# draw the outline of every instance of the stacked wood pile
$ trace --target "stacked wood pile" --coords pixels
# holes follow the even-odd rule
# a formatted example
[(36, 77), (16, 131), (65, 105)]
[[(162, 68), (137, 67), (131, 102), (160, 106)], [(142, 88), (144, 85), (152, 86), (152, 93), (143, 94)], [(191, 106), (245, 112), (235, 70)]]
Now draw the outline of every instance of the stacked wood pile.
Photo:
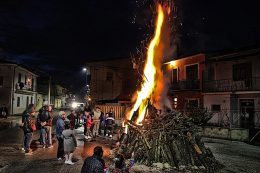
[(142, 125), (137, 125), (132, 122), (134, 121), (127, 121), (129, 128), (128, 134), (124, 134), (121, 136), (120, 143), (121, 143), (119, 152), (125, 155), (125, 158), (134, 157), (135, 162), (142, 164), (149, 165), (156, 163), (167, 163), (173, 167), (179, 168), (185, 166), (193, 166), (202, 167), (208, 171), (206, 172), (214, 172), (214, 170), (218, 168), (219, 165), (209, 148), (206, 148), (203, 143), (199, 134), (199, 130), (198, 121), (191, 117), (184, 117), (181, 113), (177, 112), (170, 112), (160, 116), (156, 114), (156, 109), (150, 107), (149, 111), (149, 115), (144, 120)]

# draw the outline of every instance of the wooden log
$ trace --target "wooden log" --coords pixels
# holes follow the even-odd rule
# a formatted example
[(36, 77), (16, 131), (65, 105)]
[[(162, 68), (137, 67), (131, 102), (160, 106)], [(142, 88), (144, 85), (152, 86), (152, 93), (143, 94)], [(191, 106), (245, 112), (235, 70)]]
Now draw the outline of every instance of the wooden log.
[(138, 132), (142, 137), (142, 139), (143, 139), (146, 146), (150, 151), (151, 147), (143, 133), (137, 126), (133, 125), (134, 124), (129, 121), (127, 122), (129, 126)]

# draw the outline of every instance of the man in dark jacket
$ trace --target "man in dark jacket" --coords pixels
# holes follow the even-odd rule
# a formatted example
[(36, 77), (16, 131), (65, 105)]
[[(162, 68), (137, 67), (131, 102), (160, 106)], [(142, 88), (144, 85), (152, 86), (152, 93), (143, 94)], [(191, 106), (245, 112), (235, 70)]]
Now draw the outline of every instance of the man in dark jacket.
[(102, 147), (98, 146), (94, 148), (94, 152), (93, 156), (86, 158), (82, 167), (81, 172), (82, 173), (103, 173), (104, 167), (105, 167), (105, 163), (103, 159), (102, 160), (103, 155), (103, 151)]
[(65, 124), (64, 119), (65, 121), (66, 113), (64, 111), (60, 111), (59, 113), (59, 117), (57, 118), (56, 125), (56, 135), (58, 142), (57, 157), (58, 160), (62, 160), (62, 159), (64, 155), (64, 145), (63, 140), (62, 133), (65, 128)]
[(106, 119), (106, 136), (110, 136), (108, 137), (112, 138), (113, 130), (115, 122), (115, 119), (111, 116), (113, 115), (108, 115), (108, 117)]
[(30, 146), (32, 139), (33, 135), (33, 131), (32, 126), (35, 122), (33, 121), (33, 117), (35, 114), (35, 109), (34, 104), (30, 104), (27, 109), (23, 114), (22, 117), (23, 126), (24, 136), (23, 146), (25, 151), (25, 154), (28, 155), (32, 154), (31, 149), (30, 151)]
[[(51, 106), (45, 105), (43, 110), (41, 114), (39, 114), (39, 119), (41, 126), (41, 134), (42, 138), (43, 148), (47, 148), (45, 147), (51, 148), (52, 146), (52, 138), (51, 134), (52, 126), (52, 119), (53, 119)], [(47, 147), (47, 141), (49, 145)]]

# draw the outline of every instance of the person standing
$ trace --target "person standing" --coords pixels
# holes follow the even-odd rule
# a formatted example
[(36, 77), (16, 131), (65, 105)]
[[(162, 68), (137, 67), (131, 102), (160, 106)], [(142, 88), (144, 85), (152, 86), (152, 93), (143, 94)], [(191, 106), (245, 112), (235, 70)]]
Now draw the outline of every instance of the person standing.
[(66, 115), (67, 114), (63, 111), (60, 111), (59, 114), (59, 116), (56, 123), (56, 135), (58, 142), (57, 157), (58, 160), (62, 160), (62, 159), (64, 156), (64, 142), (62, 137), (62, 133), (65, 128), (65, 124), (64, 122)]
[(101, 113), (99, 119), (100, 123), (99, 124), (99, 135), (104, 135), (105, 125), (105, 116), (103, 112), (101, 110)]
[(84, 163), (81, 170), (81, 173), (102, 173), (104, 172), (105, 164), (104, 160), (102, 159), (103, 155), (103, 151), (102, 147), (98, 146), (97, 145), (94, 149), (94, 152), (92, 156), (85, 159)]
[(8, 110), (6, 106), (5, 105), (4, 103), (0, 109), (0, 117), (3, 118), (7, 118), (8, 116)]
[(115, 119), (114, 119), (112, 114), (108, 114), (108, 117), (106, 119), (106, 136), (110, 136), (108, 137), (112, 138), (114, 123), (115, 125)]
[(65, 130), (63, 130), (62, 134), (64, 141), (64, 146), (65, 160), (65, 164), (73, 165), (74, 163), (72, 161), (73, 153), (75, 149), (76, 146), (77, 148), (77, 143), (76, 138), (74, 132), (70, 127), (70, 123), (69, 121), (65, 121)]
[(25, 111), (24, 112), (22, 116), (23, 128), (24, 133), (23, 144), (23, 145), (25, 152), (26, 155), (31, 155), (32, 153), (32, 152), (30, 148), (31, 143), (33, 135), (33, 131), (35, 131), (36, 130), (35, 121), (33, 121), (33, 120), (35, 113), (35, 109), (34, 104), (29, 104), (27, 110)]
[(89, 116), (89, 112), (86, 110), (85, 109), (83, 116), (82, 117), (83, 121), (84, 133), (85, 138), (86, 138), (87, 132), (87, 117)]
[(71, 110), (71, 114), (70, 114), (66, 117), (70, 120), (70, 124), (72, 130), (73, 129), (75, 128), (76, 118), (77, 120), (77, 115), (75, 110)]
[(92, 119), (90, 115), (88, 115), (86, 121), (86, 125), (87, 129), (85, 139), (90, 139), (92, 136), (91, 130), (92, 124), (93, 124)]
[[(41, 126), (41, 131), (43, 147), (44, 148), (49, 147), (47, 148), (52, 148), (52, 135), (51, 137), (52, 131), (52, 118), (53, 120), (52, 111), (52, 107), (45, 104), (44, 109), (40, 115), (39, 114), (39, 119)], [(47, 144), (48, 142), (48, 146)]]
[(100, 123), (101, 109), (98, 107), (97, 106), (95, 112), (94, 110), (93, 121), (93, 127), (94, 125), (93, 130), (93, 134), (92, 134), (95, 138), (99, 133), (100, 135), (99, 131)]
[(111, 106), (109, 113), (108, 111), (109, 117), (113, 117), (115, 120), (115, 113), (112, 107)]

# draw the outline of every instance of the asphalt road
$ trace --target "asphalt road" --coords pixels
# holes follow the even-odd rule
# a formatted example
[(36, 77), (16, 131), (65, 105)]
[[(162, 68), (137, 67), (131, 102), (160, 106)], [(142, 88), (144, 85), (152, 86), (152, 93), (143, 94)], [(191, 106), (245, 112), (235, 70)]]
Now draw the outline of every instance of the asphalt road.
[[(98, 145), (102, 146), (105, 151), (104, 156), (107, 161), (110, 154), (110, 148), (112, 141), (108, 138), (99, 138), (94, 141), (84, 141), (83, 128), (77, 129), (77, 136), (78, 146), (75, 152), (74, 161), (76, 165), (65, 165), (63, 161), (58, 161), (56, 158), (57, 144), (54, 137), (54, 147), (49, 149), (44, 149), (35, 142), (33, 146), (34, 153), (30, 156), (25, 156), (21, 149), (21, 144), (23, 133), (19, 127), (3, 131), (0, 131), (0, 172), (3, 173), (75, 173), (80, 172), (84, 159), (88, 156), (92, 155), (93, 148)], [(256, 173), (260, 172), (260, 147), (251, 145), (241, 142), (204, 138), (205, 145), (209, 147), (218, 161), (222, 163), (226, 167), (218, 172), (225, 173)], [(34, 134), (34, 140), (38, 139), (40, 133), (36, 132)]]

